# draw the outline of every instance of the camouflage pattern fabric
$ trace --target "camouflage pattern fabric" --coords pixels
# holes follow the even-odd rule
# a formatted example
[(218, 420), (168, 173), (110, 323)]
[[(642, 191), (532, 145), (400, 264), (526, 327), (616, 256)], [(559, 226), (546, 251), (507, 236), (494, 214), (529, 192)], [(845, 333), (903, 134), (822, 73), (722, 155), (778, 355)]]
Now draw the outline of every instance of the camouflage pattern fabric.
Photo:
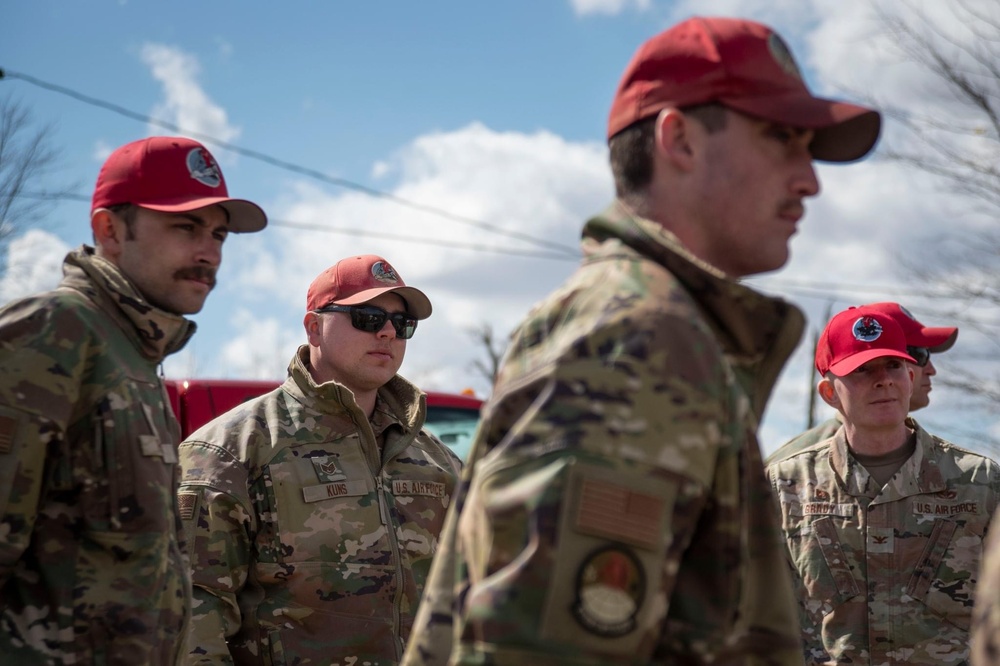
[(833, 436), (843, 423), (839, 414), (791, 439), (769, 455), (765, 461), (766, 465), (785, 459)]
[(179, 448), (184, 477), (178, 494), (189, 539), (194, 593), (193, 621), (188, 641), (188, 664), (316, 664), (350, 666), (397, 664), (408, 636), (462, 464), (457, 457), (422, 427), (425, 415), (425, 395), (398, 375), (379, 390), (372, 421), (359, 409), (349, 389), (332, 381), (317, 386), (308, 372), (308, 347), (302, 346), (290, 365), (288, 380), (276, 390), (229, 411), (194, 433)]
[[(976, 592), (971, 631), (971, 646), (972, 656), (971, 663), (975, 666), (1000, 666), (1000, 529), (992, 529), (988, 537)], [(995, 512), (993, 521), (997, 520)]]
[(769, 477), (779, 498), (785, 538), (793, 567), (801, 579), (803, 636), (807, 664), (859, 663), (864, 664), (954, 665), (968, 663), (970, 626), (974, 594), (985, 535), (1000, 492), (1000, 468), (989, 458), (961, 449), (926, 432), (910, 418), (907, 424), (916, 431), (916, 450), (886, 486), (879, 488), (865, 469), (849, 453), (843, 428), (832, 438), (768, 467)]
[(802, 664), (796, 602), (755, 432), (773, 383), (804, 329), (802, 313), (783, 301), (763, 297), (690, 256), (660, 224), (632, 216), (618, 203), (584, 227), (583, 264), (567, 282), (531, 311), (515, 333), (477, 434), (403, 663), (407, 666), (455, 664)]
[(182, 348), (194, 330), (194, 323), (149, 306), (117, 269), (85, 246), (67, 255), (62, 284), (54, 291), (12, 303), (0, 311), (0, 662), (16, 664), (175, 664), (189, 614), (190, 588), (175, 498), (178, 473), (176, 450), (180, 432), (155, 367), (166, 355)]

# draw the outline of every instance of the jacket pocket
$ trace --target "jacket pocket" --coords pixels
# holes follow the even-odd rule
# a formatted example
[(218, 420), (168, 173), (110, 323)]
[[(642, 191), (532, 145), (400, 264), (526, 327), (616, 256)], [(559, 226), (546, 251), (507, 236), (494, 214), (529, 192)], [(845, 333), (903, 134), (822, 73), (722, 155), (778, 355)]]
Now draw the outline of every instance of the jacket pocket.
[(965, 631), (970, 631), (973, 600), (974, 575), (982, 554), (982, 540), (980, 536), (969, 534), (963, 536), (964, 530), (956, 537), (959, 526), (955, 520), (937, 519), (932, 529), (925, 548), (905, 590), (908, 595), (925, 605), (934, 614)]

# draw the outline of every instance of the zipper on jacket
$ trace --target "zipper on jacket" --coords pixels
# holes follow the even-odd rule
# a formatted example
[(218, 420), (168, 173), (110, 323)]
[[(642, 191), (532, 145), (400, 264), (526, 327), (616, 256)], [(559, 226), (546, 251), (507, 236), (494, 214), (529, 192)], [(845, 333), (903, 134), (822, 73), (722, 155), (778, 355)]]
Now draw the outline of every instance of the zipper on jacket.
[(396, 584), (392, 610), (393, 614), (393, 631), (395, 652), (397, 661), (401, 660), (403, 651), (402, 639), (400, 635), (401, 613), (400, 608), (404, 584), (402, 569), (402, 559), (393, 521), (391, 519), (385, 496), (385, 485), (380, 471), (376, 479), (376, 485), (379, 498), (379, 505), (383, 523), (385, 525), (392, 553), (392, 558), (395, 565), (394, 575)]

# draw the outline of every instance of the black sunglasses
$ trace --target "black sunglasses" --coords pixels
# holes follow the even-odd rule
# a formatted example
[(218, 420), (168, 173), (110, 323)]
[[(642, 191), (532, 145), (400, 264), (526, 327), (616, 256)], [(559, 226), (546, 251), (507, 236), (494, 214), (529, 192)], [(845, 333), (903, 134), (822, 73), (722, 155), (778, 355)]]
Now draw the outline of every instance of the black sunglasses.
[(390, 313), (383, 309), (376, 306), (353, 306), (327, 305), (314, 311), (319, 313), (336, 312), (345, 312), (350, 314), (352, 326), (356, 329), (367, 332), (374, 333), (380, 331), (384, 326), (387, 320), (391, 322), (398, 338), (403, 339), (411, 339), (417, 327), (417, 319), (407, 313)]
[(927, 347), (906, 346), (907, 352), (915, 361), (918, 367), (925, 367), (930, 359), (930, 351)]

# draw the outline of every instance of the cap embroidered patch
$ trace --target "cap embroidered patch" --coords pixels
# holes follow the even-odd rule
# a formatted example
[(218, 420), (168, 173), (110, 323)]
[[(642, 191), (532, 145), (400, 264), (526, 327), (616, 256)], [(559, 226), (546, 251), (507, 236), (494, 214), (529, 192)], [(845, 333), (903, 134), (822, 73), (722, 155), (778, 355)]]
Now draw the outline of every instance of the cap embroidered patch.
[(632, 552), (620, 546), (607, 546), (594, 551), (585, 558), (578, 571), (576, 583), (576, 599), (573, 606), (573, 615), (585, 630), (602, 636), (617, 637), (630, 633), (636, 628), (636, 616), (642, 605), (645, 593), (645, 575), (641, 563)]
[(374, 278), (382, 282), (393, 283), (399, 282), (398, 274), (395, 271), (387, 262), (377, 261), (371, 266), (371, 272)]
[(872, 342), (878, 339), (882, 333), (882, 325), (873, 317), (869, 316), (865, 316), (858, 319), (854, 324), (852, 330), (855, 339), (864, 342)]
[(205, 185), (214, 188), (219, 186), (222, 181), (220, 170), (212, 155), (203, 147), (198, 147), (189, 151), (186, 159), (187, 167), (192, 178)]

